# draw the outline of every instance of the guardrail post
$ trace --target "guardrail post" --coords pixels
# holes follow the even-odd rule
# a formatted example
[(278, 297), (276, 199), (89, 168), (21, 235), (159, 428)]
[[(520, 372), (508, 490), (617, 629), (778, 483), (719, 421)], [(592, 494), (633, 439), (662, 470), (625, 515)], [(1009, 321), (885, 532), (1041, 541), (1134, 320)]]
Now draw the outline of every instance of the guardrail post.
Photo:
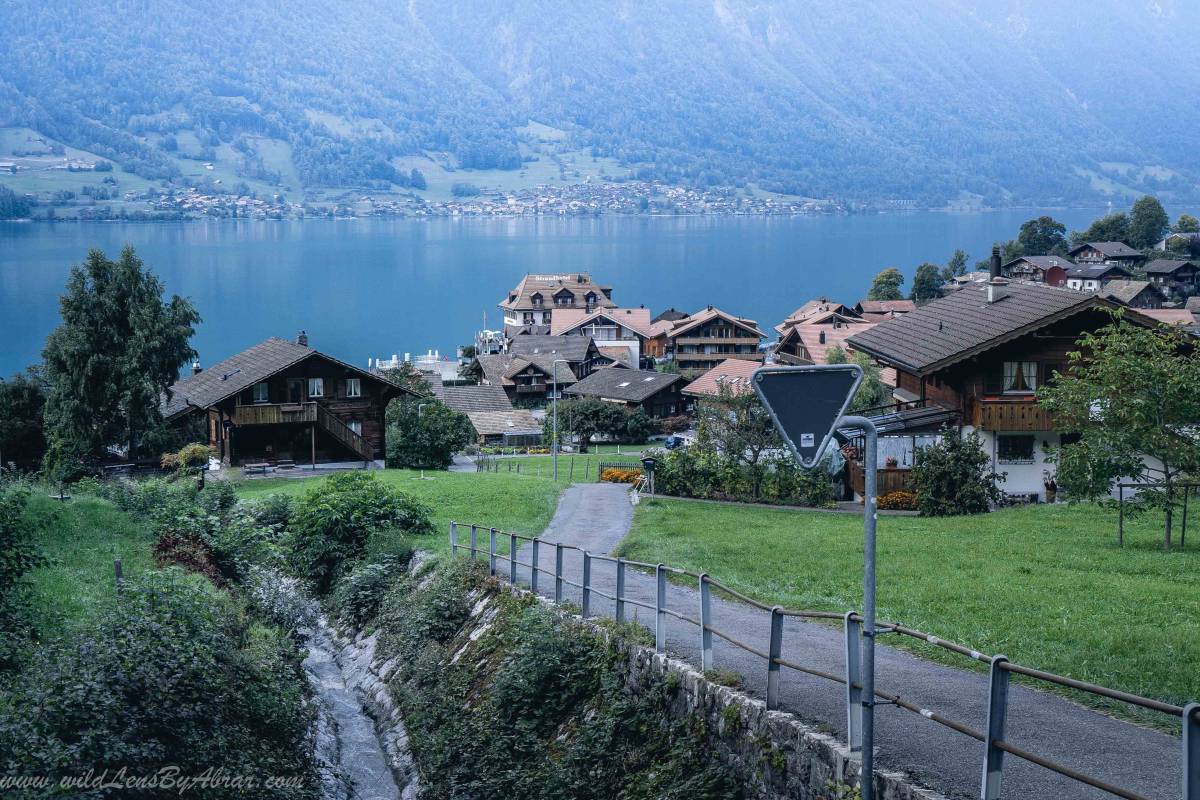
[(491, 576), (495, 576), (497, 572), (497, 565), (496, 528), (493, 527), (489, 529), (489, 568)]
[(516, 533), (510, 533), (509, 537), (510, 541), (509, 563), (510, 565), (510, 583), (517, 586), (518, 578), (517, 562), (518, 540)]
[(457, 555), (458, 544), (457, 543), (457, 523), (451, 520), (449, 532), (450, 542), (452, 555)]
[(590, 585), (591, 573), (591, 555), (586, 549), (583, 553), (583, 565), (581, 614), (583, 618), (587, 618), (590, 614), (591, 589)]
[(655, 646), (656, 652), (665, 652), (666, 640), (666, 630), (667, 616), (665, 612), (666, 602), (666, 571), (662, 563), (656, 565), (656, 606), (655, 629)]
[(471, 554), (470, 558), (473, 560), (477, 560), (477, 526), (472, 523), (470, 533), (470, 546)]
[(532, 540), (531, 575), (531, 590), (536, 593), (538, 590), (539, 564), (539, 551), (540, 539), (536, 537)]
[(997, 655), (993, 657), (989, 675), (989, 698), (985, 744), (985, 752), (980, 800), (1000, 800), (1004, 752), (995, 746), (995, 742), (1004, 740), (1008, 697), (1009, 672), (1002, 667), (1009, 660), (1003, 655)]
[(561, 603), (563, 598), (563, 548), (561, 543), (555, 543), (555, 603)]
[(1183, 769), (1183, 800), (1200, 800), (1200, 703), (1193, 702), (1186, 705), (1183, 712), (1182, 737), (1183, 755), (1182, 759)]
[(771, 611), (771, 623), (768, 653), (769, 658), (766, 699), (766, 706), (768, 710), (778, 709), (779, 705), (779, 693), (780, 665), (777, 660), (782, 656), (783, 615), (781, 606), (774, 606)]
[(625, 572), (626, 568), (625, 561), (622, 557), (618, 557), (616, 563), (615, 617), (617, 623), (625, 623)]
[(848, 747), (851, 752), (859, 752), (862, 748), (862, 719), (863, 713), (861, 675), (861, 622), (856, 616), (855, 612), (847, 612), (844, 618), (845, 640), (846, 687)]
[(707, 573), (702, 573), (699, 578), (700, 602), (701, 665), (703, 672), (713, 669), (712, 637), (711, 628), (711, 587), (709, 583)]

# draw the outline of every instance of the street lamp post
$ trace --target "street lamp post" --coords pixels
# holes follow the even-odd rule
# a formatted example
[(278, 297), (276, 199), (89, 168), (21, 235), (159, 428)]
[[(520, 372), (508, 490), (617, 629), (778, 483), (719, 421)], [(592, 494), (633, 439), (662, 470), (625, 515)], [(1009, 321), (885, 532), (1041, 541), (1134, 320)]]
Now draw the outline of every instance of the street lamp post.
[(557, 382), (557, 363), (570, 363), (565, 359), (554, 359), (552, 363), (552, 380), (553, 384), (552, 401), (552, 446), (553, 480), (558, 482), (558, 452), (559, 448), (558, 439), (557, 406), (558, 395)]

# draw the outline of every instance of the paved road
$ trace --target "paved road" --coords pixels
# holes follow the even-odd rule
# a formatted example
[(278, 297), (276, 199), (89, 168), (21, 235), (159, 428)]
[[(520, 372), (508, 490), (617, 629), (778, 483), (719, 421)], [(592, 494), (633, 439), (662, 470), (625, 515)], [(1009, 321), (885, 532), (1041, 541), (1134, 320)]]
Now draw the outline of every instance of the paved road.
[[(1154, 800), (1178, 800), (1181, 796), (1180, 740), (1093, 712), (1054, 695), (1013, 685), (1010, 692), (1008, 738), (1016, 744)], [(952, 796), (978, 797), (982, 752), (980, 743), (908, 711), (889, 705), (876, 708), (877, 761), (882, 765), (906, 771), (925, 784)], [(882, 645), (877, 650), (877, 686), (981, 731), (985, 728), (987, 679), (984, 675), (931, 663)], [(571, 544), (597, 554), (610, 554), (629, 530), (633, 514), (625, 487), (611, 484), (582, 484), (569, 487), (543, 537), (547, 541)], [(825, 729), (835, 729), (844, 741), (846, 721), (842, 686), (782, 668), (782, 707)], [(1016, 800), (1087, 800), (1113, 797), (1011, 756), (1006, 756), (1004, 796)], [(784, 658), (838, 675), (844, 671), (844, 639), (841, 629), (787, 618), (784, 631)], [(770, 615), (748, 605), (712, 597), (714, 626), (766, 651)], [(763, 661), (714, 636), (714, 667), (735, 669), (745, 677), (749, 691), (762, 697), (767, 672)], [(699, 633), (695, 626), (669, 617), (668, 651), (693, 663), (699, 663)], [(667, 607), (698, 617), (699, 592), (688, 587), (669, 585)], [(654, 577), (628, 570), (626, 582), (627, 597), (654, 604)], [(593, 586), (615, 595), (615, 567), (607, 562), (593, 561)], [(564, 550), (564, 575), (581, 583), (582, 554)], [(613, 602), (593, 595), (592, 614), (614, 614)], [(540, 556), (542, 567), (553, 569), (553, 548), (545, 548)], [(553, 594), (553, 577), (539, 579), (541, 593)], [(640, 620), (653, 628), (653, 613), (637, 609)], [(579, 604), (580, 591), (567, 586), (566, 597)], [(518, 559), (529, 564), (531, 546), (526, 544)], [(521, 568), (518, 576), (526, 583), (529, 570)], [(507, 575), (507, 562), (500, 560), (498, 570)]]

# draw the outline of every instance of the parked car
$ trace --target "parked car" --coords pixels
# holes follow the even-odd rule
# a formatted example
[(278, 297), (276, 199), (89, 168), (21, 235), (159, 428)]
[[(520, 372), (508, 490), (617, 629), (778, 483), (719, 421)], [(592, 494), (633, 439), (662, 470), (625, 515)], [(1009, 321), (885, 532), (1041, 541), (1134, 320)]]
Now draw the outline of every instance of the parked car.
[(668, 450), (673, 450), (685, 444), (685, 440), (680, 437), (675, 435), (670, 435), (664, 441), (664, 448)]

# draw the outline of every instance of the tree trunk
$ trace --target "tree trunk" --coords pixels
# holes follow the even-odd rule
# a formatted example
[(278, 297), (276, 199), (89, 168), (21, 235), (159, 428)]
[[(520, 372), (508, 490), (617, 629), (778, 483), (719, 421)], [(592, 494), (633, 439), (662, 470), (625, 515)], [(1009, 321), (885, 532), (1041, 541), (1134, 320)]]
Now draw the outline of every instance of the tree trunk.
[(1173, 509), (1170, 494), (1168, 494), (1168, 505), (1166, 510), (1166, 514), (1163, 550), (1169, 552), (1171, 548)]

